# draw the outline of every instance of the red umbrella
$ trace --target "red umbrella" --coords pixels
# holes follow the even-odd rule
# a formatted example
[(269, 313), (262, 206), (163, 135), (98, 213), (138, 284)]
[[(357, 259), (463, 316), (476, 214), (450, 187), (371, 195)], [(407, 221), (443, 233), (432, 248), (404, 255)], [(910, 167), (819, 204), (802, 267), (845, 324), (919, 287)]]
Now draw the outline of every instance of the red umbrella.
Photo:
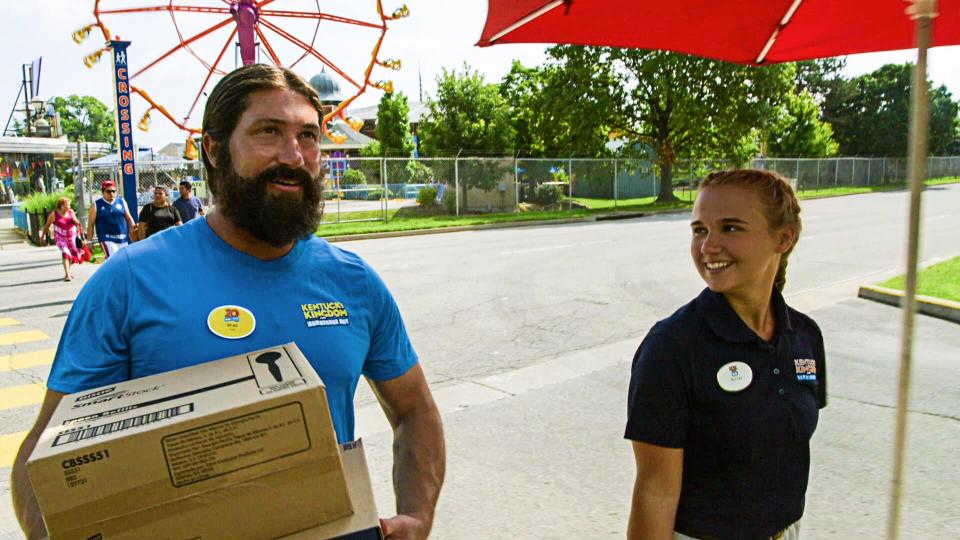
[[(646, 2), (634, 0), (490, 0), (487, 21), (478, 45), (485, 46), (503, 43), (557, 43), (667, 50), (744, 64), (791, 61), (869, 52), (914, 48), (914, 23), (903, 13), (910, 3), (898, 0), (676, 0), (665, 2)], [(930, 47), (960, 44), (960, 0), (941, 0)]]
[(921, 193), (926, 166), (929, 101), (926, 74), (926, 48), (960, 44), (960, 0), (673, 0), (661, 3), (636, 0), (489, 0), (488, 17), (478, 46), (488, 46), (501, 43), (558, 43), (668, 50), (737, 63), (756, 65), (917, 47), (918, 53), (911, 94), (911, 124), (909, 138), (909, 181), (911, 189), (907, 257), (906, 289), (903, 304), (903, 324), (893, 477), (887, 538), (898, 538), (901, 493), (913, 339)]

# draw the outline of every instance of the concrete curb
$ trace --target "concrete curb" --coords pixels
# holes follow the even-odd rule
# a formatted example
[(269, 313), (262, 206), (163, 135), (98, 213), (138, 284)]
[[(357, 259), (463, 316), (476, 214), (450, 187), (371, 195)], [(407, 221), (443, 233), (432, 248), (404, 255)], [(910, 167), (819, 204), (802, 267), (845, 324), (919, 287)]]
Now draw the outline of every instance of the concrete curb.
[[(948, 300), (921, 295), (917, 295), (916, 299), (919, 312), (923, 314), (960, 324), (960, 303)], [(859, 287), (858, 297), (894, 306), (900, 307), (905, 294), (903, 291), (868, 285)]]
[(567, 224), (574, 223), (585, 223), (610, 220), (631, 219), (655, 215), (689, 212), (690, 208), (643, 212), (614, 212), (579, 218), (569, 218), (550, 220), (522, 221), (436, 228), (401, 231), (394, 231), (374, 233), (365, 233), (350, 235), (340, 235), (321, 237), (331, 243), (349, 241), (410, 236), (414, 236), (494, 229)]

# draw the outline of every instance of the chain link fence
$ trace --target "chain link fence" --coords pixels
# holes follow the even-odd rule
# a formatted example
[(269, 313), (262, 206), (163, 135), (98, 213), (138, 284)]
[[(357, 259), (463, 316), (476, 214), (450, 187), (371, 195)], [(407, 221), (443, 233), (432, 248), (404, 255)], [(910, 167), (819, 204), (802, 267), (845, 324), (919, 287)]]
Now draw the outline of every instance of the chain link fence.
[[(324, 223), (378, 220), (385, 221), (398, 210), (412, 215), (445, 213), (451, 215), (557, 209), (581, 206), (584, 199), (608, 201), (614, 209), (619, 204), (636, 204), (638, 199), (653, 197), (659, 193), (661, 180), (656, 165), (647, 160), (635, 159), (539, 158), (348, 158), (331, 159), (331, 169), (339, 173), (328, 182), (324, 191), (326, 202)], [(868, 187), (906, 184), (907, 162), (905, 158), (837, 158), (803, 159), (766, 158), (752, 160), (751, 167), (774, 171), (788, 178), (799, 192), (840, 187)], [(681, 160), (673, 166), (673, 189), (680, 191), (695, 190), (700, 180), (712, 171), (731, 168), (724, 160)], [(927, 178), (960, 177), (960, 156), (927, 158)], [(418, 203), (417, 199), (423, 189), (430, 189), (433, 196)]]
[[(136, 165), (137, 179), (137, 189), (136, 198), (138, 214), (140, 208), (153, 201), (154, 187), (166, 187), (171, 203), (180, 197), (178, 187), (180, 182), (184, 180), (190, 181), (193, 187), (193, 196), (198, 197), (206, 208), (212, 201), (207, 187), (205, 173), (202, 162), (183, 160), (165, 160), (161, 161), (138, 161)], [(77, 177), (81, 181), (76, 185), (77, 213), (85, 228), (89, 208), (97, 198), (101, 197), (101, 186), (104, 181), (113, 181), (125, 199), (130, 200), (124, 192), (122, 177), (116, 164), (97, 164), (85, 163), (81, 168)]]
[[(559, 209), (583, 206), (586, 200), (604, 202), (613, 208), (659, 194), (661, 178), (654, 163), (640, 159), (533, 158), (484, 158), (478, 157), (422, 158), (376, 158), (336, 157), (327, 159), (328, 175), (324, 185), (325, 210), (323, 224), (363, 221), (388, 221), (397, 210), (408, 215), (453, 215)], [(846, 187), (868, 187), (906, 184), (907, 164), (906, 158), (843, 158), (799, 159), (768, 158), (752, 160), (751, 167), (774, 171), (790, 179), (798, 191)], [(176, 186), (184, 179), (191, 181), (195, 195), (208, 207), (212, 204), (201, 161), (141, 161), (137, 163), (137, 209), (152, 201), (154, 186), (168, 188), (173, 201), (180, 196)], [(123, 189), (118, 170), (114, 164), (96, 165), (86, 163), (80, 167), (77, 193), (79, 216), (85, 221), (88, 207), (99, 195), (103, 180), (112, 180)], [(700, 180), (712, 171), (727, 169), (731, 164), (720, 160), (688, 160), (675, 163), (673, 169), (674, 190), (695, 190)], [(927, 158), (927, 178), (960, 177), (960, 156)]]

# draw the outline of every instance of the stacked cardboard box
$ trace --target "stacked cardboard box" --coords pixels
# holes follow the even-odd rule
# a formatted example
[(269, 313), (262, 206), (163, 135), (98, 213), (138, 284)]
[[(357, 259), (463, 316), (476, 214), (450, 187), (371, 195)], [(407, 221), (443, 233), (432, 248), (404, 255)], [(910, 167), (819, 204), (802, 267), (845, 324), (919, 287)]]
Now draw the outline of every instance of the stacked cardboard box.
[(274, 538), (327, 523), (343, 523), (370, 510), (351, 501), (351, 492), (370, 490), (365, 468), (359, 486), (349, 489), (322, 382), (295, 344), (289, 344), (65, 396), (58, 406), (28, 462), (28, 470), (51, 539), (247, 539)]

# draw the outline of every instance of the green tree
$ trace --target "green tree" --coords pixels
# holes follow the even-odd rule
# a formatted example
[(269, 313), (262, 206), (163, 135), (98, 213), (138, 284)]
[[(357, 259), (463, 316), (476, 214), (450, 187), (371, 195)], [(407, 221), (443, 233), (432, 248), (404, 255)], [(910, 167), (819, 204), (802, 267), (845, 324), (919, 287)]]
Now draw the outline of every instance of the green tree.
[[(839, 150), (842, 155), (879, 156), (905, 156), (908, 148), (910, 98), (913, 64), (888, 64), (870, 73), (844, 81), (828, 96), (823, 105), (823, 118), (833, 126), (834, 137), (839, 144)], [(958, 103), (954, 101), (950, 92), (943, 85), (930, 88), (929, 152), (934, 155), (946, 154), (954, 137), (955, 124), (958, 112)]]
[(106, 142), (115, 145), (115, 119), (111, 110), (105, 105), (94, 97), (86, 96), (71, 95), (65, 98), (57, 96), (50, 101), (55, 110), (60, 116), (61, 130), (71, 141), (82, 140), (89, 142)]
[(411, 155), (414, 149), (414, 145), (409, 123), (409, 107), (407, 97), (401, 92), (390, 94), (384, 93), (379, 103), (375, 133), (379, 143), (380, 156), (406, 157)]
[[(585, 47), (574, 56), (579, 62), (608, 65), (616, 87), (610, 90), (618, 102), (614, 128), (624, 136), (652, 147), (655, 153), (654, 159), (660, 171), (661, 183), (657, 201), (665, 202), (675, 200), (672, 183), (674, 162), (679, 158), (722, 157), (734, 163), (743, 163), (756, 148), (757, 129), (766, 129), (775, 122), (783, 98), (793, 87), (796, 68), (790, 64), (756, 68), (715, 61), (671, 52)], [(568, 49), (561, 48), (551, 53), (569, 57)]]
[(528, 68), (516, 61), (501, 83), (501, 92), (511, 105), (511, 117), (516, 133), (516, 147), (522, 154), (543, 157), (569, 156), (598, 157), (609, 154), (606, 146), (617, 104), (612, 89), (616, 88), (613, 76), (608, 65), (580, 61), (586, 50), (578, 45), (550, 48), (551, 55), (543, 66)]
[(431, 156), (457, 155), (501, 155), (510, 154), (514, 147), (515, 130), (510, 120), (509, 104), (500, 93), (498, 84), (486, 82), (484, 76), (464, 63), (463, 72), (445, 70), (437, 79), (437, 95), (427, 100), (429, 115), (420, 122), (419, 129), (422, 153)]
[(843, 79), (841, 72), (846, 65), (846, 57), (837, 57), (795, 62), (796, 74), (795, 78), (797, 94), (801, 94), (805, 91), (810, 93), (818, 104), (822, 103)]
[[(437, 80), (438, 85), (436, 97), (427, 100), (429, 114), (418, 126), (422, 153), (429, 156), (472, 155), (500, 156), (513, 154), (516, 132), (511, 121), (509, 104), (501, 94), (498, 84), (486, 82), (482, 75), (465, 64), (462, 72), (444, 70)], [(506, 166), (498, 160), (483, 160), (469, 163), (469, 167), (461, 168), (460, 185), (462, 190), (461, 203), (468, 208), (467, 191), (473, 187), (488, 190), (493, 189), (506, 171)]]
[(791, 92), (787, 96), (777, 125), (767, 135), (767, 148), (770, 155), (796, 157), (819, 157), (836, 155), (839, 146), (833, 139), (833, 132), (830, 124), (820, 120), (820, 108), (809, 91), (804, 90), (799, 95)]

